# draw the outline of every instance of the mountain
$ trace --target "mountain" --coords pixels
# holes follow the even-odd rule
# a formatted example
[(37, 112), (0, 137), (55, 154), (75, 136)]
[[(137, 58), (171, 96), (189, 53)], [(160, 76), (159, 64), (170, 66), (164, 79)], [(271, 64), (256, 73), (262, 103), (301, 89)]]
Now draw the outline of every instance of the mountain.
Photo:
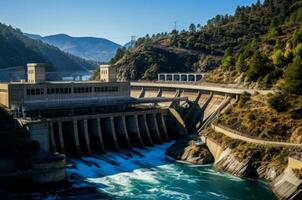
[(6, 68), (16, 66), (24, 66), (28, 63), (35, 62), (39, 62), (46, 63), (46, 71), (86, 71), (89, 69), (95, 69), (96, 63), (88, 61), (83, 59), (61, 51), (60, 49), (51, 45), (43, 43), (43, 42), (29, 38), (22, 33), (20, 29), (16, 29), (10, 26), (5, 25), (0, 23), (0, 68)]
[(60, 34), (47, 36), (43, 37), (39, 35), (26, 34), (33, 39), (40, 40), (48, 44), (53, 45), (64, 51), (88, 60), (94, 60), (100, 62), (106, 62), (110, 60), (114, 56), (117, 49), (121, 47), (120, 45), (113, 42), (109, 40), (103, 38), (89, 37), (72, 37), (68, 35), (64, 34)]
[[(169, 33), (160, 33), (151, 36), (147, 35), (137, 40), (134, 48), (118, 52), (112, 60), (119, 68), (119, 79), (156, 79), (159, 72), (198, 71), (212, 71), (209, 80), (224, 83), (236, 83), (236, 80), (243, 80), (251, 83), (256, 82), (267, 87), (271, 87), (286, 75), (287, 68), (299, 56), (302, 51), (302, 0), (266, 0), (262, 2), (260, 1), (249, 6), (239, 6), (233, 15), (218, 15), (208, 21), (206, 25), (195, 24), (191, 24), (187, 30), (180, 31), (174, 30)], [(184, 53), (191, 55), (195, 55), (193, 60), (190, 56), (184, 56)], [(170, 60), (171, 52), (176, 56)]]

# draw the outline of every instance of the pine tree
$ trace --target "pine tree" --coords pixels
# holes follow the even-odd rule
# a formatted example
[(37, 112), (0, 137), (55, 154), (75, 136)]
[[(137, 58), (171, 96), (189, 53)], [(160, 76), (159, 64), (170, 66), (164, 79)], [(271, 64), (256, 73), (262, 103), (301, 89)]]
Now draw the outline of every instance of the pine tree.
[(286, 70), (284, 75), (284, 79), (285, 83), (284, 88), (287, 92), (296, 94), (301, 95), (302, 95), (302, 78), (301, 80), (302, 74), (302, 60), (300, 57), (296, 57), (293, 63), (289, 64)]

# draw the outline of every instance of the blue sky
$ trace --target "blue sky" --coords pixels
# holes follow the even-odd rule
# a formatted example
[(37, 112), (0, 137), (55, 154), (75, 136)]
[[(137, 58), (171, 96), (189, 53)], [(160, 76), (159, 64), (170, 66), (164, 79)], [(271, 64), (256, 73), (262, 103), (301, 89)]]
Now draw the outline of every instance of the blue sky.
[(190, 23), (196, 23), (205, 24), (207, 20), (213, 17), (217, 14), (233, 14), (238, 5), (249, 5), (257, 0), (0, 0), (0, 22), (20, 28), (24, 32), (45, 35), (64, 33), (74, 36), (90, 36), (107, 38), (122, 45), (129, 41), (131, 35), (139, 36), (143, 36), (148, 33), (151, 34), (161, 32), (170, 32), (174, 26), (174, 21), (177, 21), (177, 29), (181, 30), (188, 27)]

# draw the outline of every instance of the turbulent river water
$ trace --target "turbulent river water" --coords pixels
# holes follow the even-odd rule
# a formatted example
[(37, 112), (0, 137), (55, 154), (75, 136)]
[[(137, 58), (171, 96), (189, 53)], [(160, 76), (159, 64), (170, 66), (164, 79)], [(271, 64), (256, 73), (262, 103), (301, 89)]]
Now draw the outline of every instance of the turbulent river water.
[[(72, 190), (57, 192), (47, 195), (46, 199), (187, 199), (210, 200), (274, 200), (275, 197), (264, 182), (254, 180), (237, 178), (223, 173), (217, 172), (211, 165), (205, 166), (198, 166), (176, 162), (172, 159), (165, 156), (165, 151), (171, 143), (167, 143), (142, 150), (138, 149), (131, 151), (126, 150), (121, 153), (109, 153), (105, 155), (97, 155), (83, 158), (80, 160), (70, 160), (76, 165), (67, 169), (68, 175), (72, 181)], [(82, 180), (78, 179), (82, 176)]]
[(165, 150), (173, 143), (167, 143), (162, 145), (158, 145), (144, 149), (122, 150), (118, 153), (97, 154), (79, 159), (72, 159), (68, 161), (74, 164), (67, 168), (68, 178), (71, 184), (56, 184), (52, 187), (33, 188), (29, 193), (23, 190), (27, 186), (18, 186), (22, 191), (9, 193), (7, 196), (0, 187), (0, 199), (42, 199), (53, 200), (57, 199), (78, 200), (128, 199), (133, 200), (153, 199), (168, 200), (172, 199), (213, 200), (277, 200), (265, 182), (249, 179), (244, 179), (238, 178), (216, 171), (211, 165), (203, 166), (199, 166), (177, 162), (165, 155)]

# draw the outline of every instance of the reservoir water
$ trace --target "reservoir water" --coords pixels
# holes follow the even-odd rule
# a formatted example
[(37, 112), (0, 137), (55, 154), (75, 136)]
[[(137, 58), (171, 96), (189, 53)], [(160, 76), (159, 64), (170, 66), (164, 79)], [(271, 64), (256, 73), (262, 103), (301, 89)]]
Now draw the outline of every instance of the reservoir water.
[[(124, 153), (109, 153), (105, 155), (100, 154), (95, 156), (85, 157), (80, 160), (70, 160), (76, 165), (73, 167), (69, 167), (67, 171), (72, 183), (71, 190), (65, 190), (53, 192), (48, 194), (44, 199), (145, 199), (162, 199), (167, 200), (171, 199), (214, 200), (272, 200), (276, 199), (273, 194), (269, 189), (266, 183), (255, 180), (238, 178), (222, 173), (216, 171), (211, 165), (205, 166), (199, 166), (175, 162), (174, 160), (165, 156), (165, 151), (171, 143), (167, 143), (142, 150), (137, 148), (133, 151), (121, 151)], [(82, 177), (83, 182), (78, 179)]]

